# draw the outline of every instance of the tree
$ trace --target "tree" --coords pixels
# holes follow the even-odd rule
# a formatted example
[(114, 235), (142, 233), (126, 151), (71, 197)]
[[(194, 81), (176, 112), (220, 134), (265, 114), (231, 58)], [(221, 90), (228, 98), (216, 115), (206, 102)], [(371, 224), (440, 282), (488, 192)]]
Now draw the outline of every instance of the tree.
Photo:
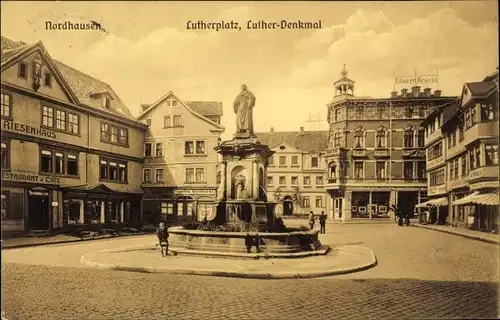
[(301, 192), (300, 191), (299, 187), (294, 187), (292, 195), (293, 202), (294, 204), (300, 206), (298, 207), (302, 207), (303, 200), (303, 196)]
[(274, 193), (274, 202), (279, 202), (283, 201), (284, 196), (283, 193), (282, 187), (278, 187)]

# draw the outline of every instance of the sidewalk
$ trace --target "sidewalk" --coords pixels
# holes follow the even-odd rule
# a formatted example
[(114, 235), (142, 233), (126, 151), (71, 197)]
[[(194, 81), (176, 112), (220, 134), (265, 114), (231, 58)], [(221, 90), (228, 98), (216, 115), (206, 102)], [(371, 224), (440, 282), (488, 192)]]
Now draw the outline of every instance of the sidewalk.
[(462, 228), (453, 227), (449, 226), (437, 225), (423, 225), (415, 223), (412, 223), (412, 226), (422, 228), (457, 235), (468, 238), (490, 243), (500, 244), (500, 236), (497, 234), (488, 233), (479, 231)]
[(375, 266), (377, 262), (375, 255), (368, 248), (356, 246), (340, 246), (332, 248), (327, 255), (293, 259), (262, 259), (248, 260), (180, 255), (162, 257), (160, 253), (154, 249), (154, 244), (87, 253), (81, 257), (81, 263), (90, 266), (98, 268), (133, 272), (152, 273), (184, 274), (226, 277), (264, 279), (316, 278), (361, 271)]
[(106, 239), (121, 237), (141, 235), (147, 234), (142, 232), (138, 232), (136, 233), (119, 233), (115, 235), (99, 235), (87, 237), (79, 237), (68, 235), (40, 236), (21, 237), (17, 238), (1, 239), (1, 249), (10, 249), (36, 246), (67, 243), (84, 241)]

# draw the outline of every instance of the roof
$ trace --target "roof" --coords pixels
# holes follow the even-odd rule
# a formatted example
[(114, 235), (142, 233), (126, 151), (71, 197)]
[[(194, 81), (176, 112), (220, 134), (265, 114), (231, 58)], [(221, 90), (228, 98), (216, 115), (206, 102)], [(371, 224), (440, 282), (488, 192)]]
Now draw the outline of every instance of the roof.
[(467, 89), (468, 87), (473, 97), (475, 96), (482, 95), (487, 95), (493, 90), (497, 88), (497, 86), (494, 82), (490, 81), (486, 81), (488, 82), (472, 82), (466, 83)]
[(277, 132), (255, 133), (255, 134), (260, 142), (267, 145), (272, 148), (281, 144), (286, 144), (304, 152), (323, 151), (327, 149), (328, 143), (328, 131), (307, 131), (301, 132), (296, 131), (292, 132)]
[(484, 78), (483, 82), (492, 81), (498, 81), (499, 72), (497, 67), (497, 70), (486, 77)]
[(458, 100), (453, 103), (451, 103), (447, 105), (443, 108), (443, 126), (457, 115), (457, 111), (459, 106)]
[[(52, 59), (57, 68), (72, 91), (81, 103), (92, 108), (117, 115), (132, 120), (137, 120), (112, 88), (111, 86), (106, 83), (56, 60)], [(16, 42), (3, 36), (1, 37), (2, 55), (2, 65), (8, 60), (19, 55), (35, 45), (27, 45), (23, 42)], [(89, 96), (98, 92), (108, 92), (112, 98), (110, 105), (110, 109), (105, 108), (100, 100), (93, 99)]]
[[(458, 109), (458, 104), (459, 100), (457, 98), (454, 100), (450, 101), (438, 106), (433, 107), (427, 117), (422, 121), (421, 126), (423, 126), (427, 125), (430, 121), (434, 121), (435, 116), (438, 114), (442, 113), (447, 112), (450, 114), (456, 113), (457, 107)], [(444, 118), (443, 124), (452, 117), (454, 116), (449, 114), (448, 118)], [(453, 108), (455, 108), (454, 111), (453, 110), (452, 112)], [(446, 115), (443, 116), (446, 117)]]
[(208, 101), (184, 101), (185, 105), (195, 112), (203, 116), (222, 116), (223, 114), (222, 102)]

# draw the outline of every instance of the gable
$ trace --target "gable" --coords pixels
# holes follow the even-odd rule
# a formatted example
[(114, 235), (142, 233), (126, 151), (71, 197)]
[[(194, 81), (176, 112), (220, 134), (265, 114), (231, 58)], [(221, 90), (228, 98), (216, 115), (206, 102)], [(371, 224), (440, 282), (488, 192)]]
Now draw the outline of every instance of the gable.
[[(73, 104), (78, 104), (78, 100), (73, 93), (55, 65), (52, 60), (48, 55), (41, 44), (37, 44), (22, 52), (16, 56), (2, 64), (2, 82), (34, 92), (61, 101)], [(20, 77), (20, 65), (22, 62), (25, 66), (26, 70), (26, 78)], [(35, 71), (38, 65), (40, 77), (35, 78)]]
[(461, 98), (461, 102), (460, 105), (463, 106), (467, 104), (471, 99), (471, 92), (467, 85), (464, 85), (462, 92)]

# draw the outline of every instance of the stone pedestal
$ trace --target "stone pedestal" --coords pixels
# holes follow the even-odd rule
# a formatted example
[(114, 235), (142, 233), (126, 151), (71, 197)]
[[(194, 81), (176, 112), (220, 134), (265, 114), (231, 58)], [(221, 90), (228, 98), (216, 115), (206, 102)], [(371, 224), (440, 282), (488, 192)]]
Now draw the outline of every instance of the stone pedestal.
[(246, 229), (256, 230), (274, 223), (275, 218), (274, 211), (275, 203), (267, 201), (267, 193), (266, 178), (267, 174), (268, 158), (274, 153), (267, 146), (260, 143), (257, 138), (249, 133), (236, 133), (233, 140), (223, 142), (215, 148), (215, 151), (222, 155), (222, 166), (221, 179), (218, 198), (219, 202), (219, 206), (217, 221), (223, 221), (227, 223), (241, 224)]

